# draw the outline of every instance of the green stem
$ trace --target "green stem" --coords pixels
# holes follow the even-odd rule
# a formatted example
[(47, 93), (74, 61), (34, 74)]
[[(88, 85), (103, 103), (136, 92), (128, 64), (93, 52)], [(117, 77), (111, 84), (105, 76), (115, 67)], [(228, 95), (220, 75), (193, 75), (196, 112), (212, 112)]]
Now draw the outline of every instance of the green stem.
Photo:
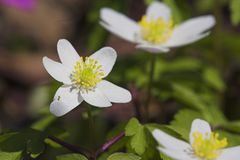
[(149, 79), (147, 91), (147, 96), (145, 104), (146, 118), (147, 119), (149, 118), (149, 114), (148, 111), (149, 105), (151, 101), (152, 95), (152, 89), (154, 81), (154, 75), (156, 60), (156, 56), (155, 54), (151, 54), (150, 61), (150, 66), (149, 75)]
[(95, 135), (94, 122), (94, 118), (93, 118), (91, 106), (90, 105), (87, 109), (88, 119), (90, 134), (91, 132), (90, 139), (90, 144), (93, 146), (95, 142), (95, 137), (96, 139)]

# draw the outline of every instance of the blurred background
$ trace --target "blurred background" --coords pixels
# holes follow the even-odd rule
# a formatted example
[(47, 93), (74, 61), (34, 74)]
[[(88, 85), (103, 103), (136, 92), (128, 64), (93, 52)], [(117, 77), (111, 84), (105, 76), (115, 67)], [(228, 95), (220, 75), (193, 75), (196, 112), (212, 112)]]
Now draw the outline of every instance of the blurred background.
[[(99, 24), (99, 12), (102, 7), (111, 7), (138, 21), (144, 13), (147, 5), (151, 0), (55, 0), (0, 0), (0, 7), (0, 125), (0, 131), (15, 130), (32, 126), (39, 127), (40, 121), (43, 129), (55, 126), (61, 126), (63, 130), (69, 131), (68, 140), (79, 145), (96, 147), (106, 139), (106, 133), (111, 130), (109, 136), (118, 130), (131, 116), (144, 117), (142, 103), (146, 92), (149, 54), (135, 49), (134, 45), (127, 42), (105, 31)], [(163, 0), (173, 9), (173, 17), (176, 24), (189, 18), (212, 13), (217, 18), (217, 23), (210, 36), (188, 46), (174, 49), (169, 53), (159, 55), (155, 75), (154, 94), (149, 111), (151, 122), (167, 123), (172, 120), (175, 113), (182, 107), (191, 108), (201, 105), (209, 107), (216, 105), (229, 120), (236, 120), (240, 118), (240, 29), (239, 25), (240, 17), (240, 2), (236, 0)], [(58, 60), (56, 48), (57, 41), (62, 38), (68, 39), (82, 56), (90, 54), (104, 46), (112, 46), (118, 53), (117, 62), (108, 79), (121, 86), (129, 89), (133, 95), (133, 101), (127, 104), (116, 104), (105, 110), (94, 109), (97, 121), (95, 144), (90, 144), (87, 139), (78, 137), (88, 137), (88, 133), (85, 128), (87, 124), (84, 104), (65, 116), (57, 119), (49, 113), (49, 105), (56, 90), (61, 84), (53, 80), (43, 67), (41, 57), (46, 56)], [(49, 149), (49, 153), (42, 156), (38, 159), (43, 159), (55, 153)], [(68, 136), (59, 131), (64, 137)]]

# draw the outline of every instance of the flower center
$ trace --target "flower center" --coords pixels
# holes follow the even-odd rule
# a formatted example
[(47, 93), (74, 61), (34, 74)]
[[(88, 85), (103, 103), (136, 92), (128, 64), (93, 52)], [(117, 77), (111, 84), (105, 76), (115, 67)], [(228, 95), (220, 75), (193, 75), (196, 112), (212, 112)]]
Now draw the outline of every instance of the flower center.
[(145, 16), (144, 15), (139, 23), (139, 24), (141, 27), (141, 32), (143, 39), (144, 39), (149, 42), (155, 44), (160, 44), (165, 42), (169, 39), (172, 34), (173, 29), (174, 27), (172, 19), (167, 22), (161, 17), (160, 17), (156, 19), (150, 20)]
[(193, 132), (194, 140), (192, 144), (193, 149), (195, 154), (203, 160), (214, 160), (218, 157), (220, 153), (220, 149), (221, 149), (227, 146), (228, 143), (226, 138), (219, 140), (219, 134), (217, 133), (211, 133), (211, 135), (206, 134), (206, 138), (203, 137), (202, 133), (198, 132)]
[(96, 87), (97, 83), (101, 81), (104, 74), (104, 73), (101, 69), (101, 65), (99, 65), (97, 61), (93, 59), (87, 57), (86, 56), (84, 61), (83, 57), (80, 57), (80, 58), (76, 63), (73, 70), (71, 78), (72, 78), (73, 83), (77, 86), (82, 90), (86, 91), (90, 91), (94, 89)]

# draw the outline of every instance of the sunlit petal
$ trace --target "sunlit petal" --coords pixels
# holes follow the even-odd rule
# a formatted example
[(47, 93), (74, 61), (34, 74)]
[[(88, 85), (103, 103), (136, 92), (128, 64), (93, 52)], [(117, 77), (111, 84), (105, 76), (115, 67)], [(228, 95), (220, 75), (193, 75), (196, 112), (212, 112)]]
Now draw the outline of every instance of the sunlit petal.
[(102, 93), (108, 98), (110, 102), (119, 103), (126, 103), (130, 101), (131, 101), (131, 97), (132, 97), (130, 92), (129, 91), (114, 84), (105, 80), (102, 80), (98, 85), (99, 91), (100, 89)]
[(43, 57), (43, 64), (46, 70), (54, 79), (58, 81), (66, 84), (70, 84), (72, 83), (70, 77), (71, 73), (69, 69), (60, 63), (57, 62), (52, 60), (47, 57)]
[(60, 59), (63, 64), (64, 65), (68, 67), (69, 67), (69, 69), (73, 70), (73, 66), (74, 66), (77, 60), (79, 60), (80, 57), (74, 48), (69, 41), (65, 39), (60, 39), (62, 40), (59, 40), (57, 44), (57, 48), (59, 56)]
[(202, 134), (204, 138), (205, 137), (208, 135), (209, 137), (211, 134), (211, 128), (208, 122), (205, 121), (200, 119), (195, 119), (192, 123), (190, 134), (189, 137), (190, 135), (189, 139), (190, 137), (190, 142), (192, 145), (194, 138), (193, 133), (198, 132)]
[(93, 91), (83, 91), (82, 90), (81, 95), (85, 101), (91, 105), (98, 107), (108, 107), (112, 106), (112, 105), (106, 96), (97, 88)]
[(96, 52), (89, 57), (90, 58), (94, 59), (95, 60), (102, 66), (101, 69), (102, 71), (103, 69), (104, 75), (103, 77), (106, 77), (111, 71), (116, 61), (117, 55), (116, 51), (113, 48), (109, 47), (105, 47), (101, 49)]
[(163, 3), (161, 2), (155, 1), (151, 3), (147, 9), (146, 14), (148, 19), (149, 17), (150, 21), (152, 19), (156, 19), (160, 17), (161, 17), (166, 21), (168, 21), (170, 19), (171, 15), (171, 11), (169, 7)]
[(111, 32), (112, 32), (118, 36), (119, 36), (124, 39), (129, 41), (134, 42), (136, 41), (136, 34), (139, 34), (140, 32), (140, 28), (138, 24), (134, 21), (126, 16), (113, 10), (109, 8), (102, 8), (100, 12), (100, 16), (102, 21), (100, 23), (101, 25)]

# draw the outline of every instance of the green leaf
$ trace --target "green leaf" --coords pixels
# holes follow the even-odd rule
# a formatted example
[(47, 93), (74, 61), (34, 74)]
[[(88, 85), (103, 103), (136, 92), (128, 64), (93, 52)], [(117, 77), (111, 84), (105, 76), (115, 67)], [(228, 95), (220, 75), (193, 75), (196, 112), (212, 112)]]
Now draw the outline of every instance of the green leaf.
[(106, 159), (109, 160), (139, 160), (142, 158), (134, 154), (130, 153), (115, 153), (111, 155)]
[(30, 153), (32, 157), (35, 157), (41, 153), (44, 149), (44, 140), (46, 137), (46, 135), (41, 132), (31, 129), (27, 129), (17, 133), (9, 133), (9, 135), (4, 138), (0, 138), (3, 141), (0, 141), (0, 150), (4, 151), (5, 152), (17, 152), (25, 150), (29, 153)]
[(0, 144), (4, 141), (8, 139), (14, 135), (19, 134), (16, 132), (10, 132), (12, 133), (7, 133), (0, 135)]
[(137, 154), (142, 155), (144, 153), (147, 146), (147, 143), (145, 131), (145, 127), (141, 125), (137, 119), (135, 118), (131, 118), (133, 119), (130, 119), (126, 127), (125, 128), (125, 132), (126, 136), (130, 136), (131, 137), (130, 144), (132, 148)]
[(210, 105), (209, 104), (208, 109), (202, 110), (202, 114), (205, 120), (206, 120), (210, 123), (214, 125), (220, 125), (226, 123), (227, 121), (226, 117), (224, 115), (218, 106), (212, 106)]
[(240, 121), (235, 121), (231, 122), (227, 122), (223, 124), (221, 124), (221, 127), (225, 130), (232, 132), (239, 133), (240, 135)]
[(141, 155), (142, 160), (153, 160), (151, 159), (157, 160), (161, 160), (159, 155), (159, 151), (157, 149), (158, 144), (152, 134), (152, 132), (148, 131), (150, 130), (145, 128), (147, 128), (146, 125), (148, 124), (144, 125), (145, 129), (146, 138), (147, 144), (147, 146), (145, 150), (144, 154)]
[(141, 127), (141, 125), (137, 119), (135, 118), (131, 118), (128, 123), (126, 127), (125, 128), (125, 132), (126, 136), (132, 136), (136, 134)]
[(225, 87), (225, 85), (223, 80), (218, 70), (214, 68), (206, 68), (203, 72), (203, 78), (207, 83), (210, 86), (219, 91), (224, 91)]
[(205, 104), (204, 103), (197, 94), (192, 91), (191, 89), (179, 84), (174, 84), (172, 85), (173, 89), (173, 96), (181, 102), (185, 104), (189, 107), (196, 109), (201, 110), (205, 108)]
[(57, 160), (86, 160), (88, 159), (84, 156), (80, 154), (64, 154), (66, 155), (61, 155), (56, 157)]
[(240, 1), (238, 0), (231, 0), (230, 4), (231, 16), (231, 20), (233, 24), (234, 25), (238, 25), (240, 22)]
[(27, 152), (31, 154), (31, 157), (35, 158), (40, 154), (43, 152), (45, 146), (44, 141), (44, 140), (46, 137), (45, 135), (40, 133), (35, 133), (37, 134), (33, 134), (29, 135), (29, 138), (27, 144)]
[(189, 134), (191, 126), (193, 120), (197, 118), (202, 118), (202, 116), (199, 112), (190, 110), (188, 109), (182, 109), (184, 110), (180, 110), (175, 116), (174, 119), (170, 124), (169, 128), (173, 129), (175, 131), (181, 135), (183, 139), (188, 140), (189, 140)]
[(21, 158), (22, 152), (1, 152), (0, 150), (0, 159), (3, 160), (20, 160)]
[(145, 129), (142, 125), (139, 130), (138, 128), (138, 131), (132, 138), (130, 143), (132, 148), (133, 148), (138, 155), (142, 155), (144, 153), (147, 146), (147, 143), (146, 138), (147, 138), (145, 133)]

